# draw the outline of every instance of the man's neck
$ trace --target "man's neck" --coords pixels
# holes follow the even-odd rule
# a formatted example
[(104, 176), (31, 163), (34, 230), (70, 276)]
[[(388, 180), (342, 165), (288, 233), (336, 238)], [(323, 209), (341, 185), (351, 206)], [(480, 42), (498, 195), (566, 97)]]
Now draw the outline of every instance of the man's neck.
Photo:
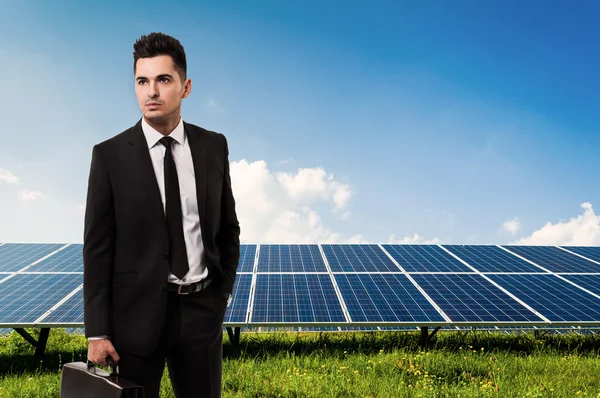
[(171, 118), (163, 123), (158, 123), (151, 121), (144, 117), (145, 122), (157, 131), (165, 136), (170, 134), (175, 128), (179, 124), (180, 118), (179, 114), (176, 118)]

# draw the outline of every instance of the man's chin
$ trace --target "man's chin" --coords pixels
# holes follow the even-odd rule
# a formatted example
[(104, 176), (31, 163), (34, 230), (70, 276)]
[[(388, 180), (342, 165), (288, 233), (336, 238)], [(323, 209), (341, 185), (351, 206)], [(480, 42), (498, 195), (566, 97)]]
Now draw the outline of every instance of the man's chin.
[(146, 120), (150, 122), (158, 123), (162, 123), (166, 120), (165, 116), (157, 112), (149, 111), (151, 112), (146, 112), (143, 114)]

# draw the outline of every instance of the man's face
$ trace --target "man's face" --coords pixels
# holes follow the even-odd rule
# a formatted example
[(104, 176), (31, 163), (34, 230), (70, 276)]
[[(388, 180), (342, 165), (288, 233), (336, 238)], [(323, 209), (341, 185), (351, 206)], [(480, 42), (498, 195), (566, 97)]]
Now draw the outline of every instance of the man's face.
[(135, 89), (139, 107), (144, 117), (149, 121), (158, 124), (166, 123), (173, 117), (179, 118), (180, 108), (182, 99), (188, 96), (191, 90), (191, 80), (187, 79), (183, 81), (178, 73), (175, 69), (174, 63), (171, 57), (167, 55), (161, 55), (151, 58), (141, 58), (137, 60), (135, 76)]

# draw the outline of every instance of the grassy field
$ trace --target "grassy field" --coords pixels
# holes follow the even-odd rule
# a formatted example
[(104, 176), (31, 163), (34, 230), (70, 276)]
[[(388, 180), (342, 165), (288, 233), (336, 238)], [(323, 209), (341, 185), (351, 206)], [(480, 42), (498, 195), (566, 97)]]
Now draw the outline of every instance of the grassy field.
[[(429, 350), (424, 351), (418, 347), (418, 334), (411, 332), (359, 333), (243, 333), (239, 350), (235, 350), (225, 338), (224, 348), (223, 397), (500, 397), (600, 397), (600, 335), (548, 335), (536, 336), (532, 333), (509, 335), (497, 332), (439, 332)], [(51, 332), (44, 361), (34, 361), (32, 347), (15, 333), (0, 338), (0, 397), (59, 397), (60, 368), (64, 362), (85, 360), (86, 341), (82, 336), (70, 335), (58, 329)], [(166, 373), (161, 397), (173, 397)]]

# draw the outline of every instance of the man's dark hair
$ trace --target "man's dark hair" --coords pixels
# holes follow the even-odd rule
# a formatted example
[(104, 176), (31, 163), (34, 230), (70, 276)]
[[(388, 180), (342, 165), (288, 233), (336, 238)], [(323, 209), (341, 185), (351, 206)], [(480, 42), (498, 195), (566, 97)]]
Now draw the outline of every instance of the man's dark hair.
[(137, 60), (141, 58), (148, 58), (163, 55), (167, 55), (171, 56), (175, 66), (176, 71), (179, 73), (182, 80), (186, 79), (187, 68), (186, 57), (184, 49), (180, 42), (176, 39), (168, 35), (158, 32), (153, 32), (147, 35), (143, 35), (134, 43), (134, 74), (136, 71)]

